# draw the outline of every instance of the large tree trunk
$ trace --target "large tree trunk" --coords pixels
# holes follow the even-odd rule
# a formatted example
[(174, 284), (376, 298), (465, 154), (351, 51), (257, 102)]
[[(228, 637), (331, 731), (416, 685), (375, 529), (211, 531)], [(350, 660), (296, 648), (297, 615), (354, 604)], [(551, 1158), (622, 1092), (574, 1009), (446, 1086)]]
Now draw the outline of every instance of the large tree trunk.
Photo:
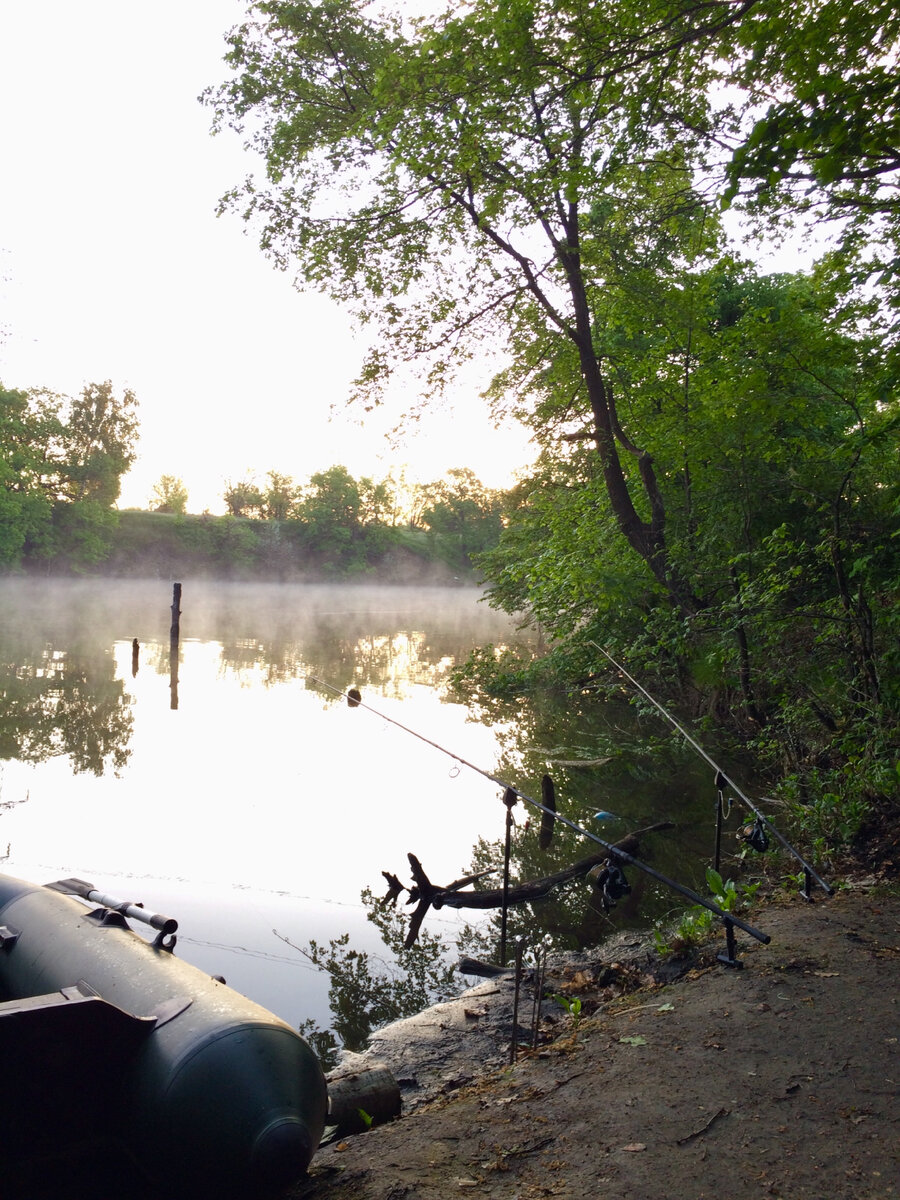
[[(573, 305), (574, 327), (569, 328), (569, 335), (576, 347), (593, 418), (593, 436), (601, 464), (606, 491), (619, 528), (629, 544), (647, 564), (656, 580), (664, 587), (674, 605), (685, 612), (695, 612), (700, 604), (671, 562), (665, 535), (666, 518), (665, 503), (654, 469), (651, 455), (634, 444), (621, 428), (616, 413), (611, 383), (605, 378), (593, 341), (591, 316), (578, 248), (578, 215), (573, 206), (569, 216), (569, 244), (558, 251), (564, 268)], [(636, 510), (619, 455), (617, 443), (636, 459), (642, 487), (649, 503), (651, 518), (645, 522)]]

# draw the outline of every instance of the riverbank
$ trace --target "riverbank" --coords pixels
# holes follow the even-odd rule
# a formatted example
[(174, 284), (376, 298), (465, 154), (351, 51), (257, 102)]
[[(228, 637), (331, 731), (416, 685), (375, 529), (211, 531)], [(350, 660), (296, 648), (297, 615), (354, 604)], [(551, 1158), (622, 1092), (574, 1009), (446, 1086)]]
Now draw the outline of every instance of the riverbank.
[[(738, 935), (739, 971), (719, 964), (722, 937), (698, 953), (677, 979), (661, 983), (647, 945), (620, 939), (594, 961), (560, 965), (548, 979), (548, 988), (569, 1001), (543, 1008), (538, 1049), (521, 1051), (509, 1065), (510, 983), (489, 981), (459, 1001), (439, 1007), (379, 1036), (369, 1054), (388, 1063), (404, 1090), (404, 1114), (395, 1122), (320, 1148), (307, 1179), (289, 1193), (291, 1200), (442, 1200), (461, 1195), (493, 1197), (582, 1197), (602, 1190), (625, 1200), (705, 1200), (769, 1196), (805, 1200), (886, 1200), (900, 1195), (900, 892), (872, 879), (857, 881), (830, 898), (771, 900), (752, 915), (770, 945)], [(531, 1032), (532, 995), (527, 980), (520, 996), (520, 1039)]]

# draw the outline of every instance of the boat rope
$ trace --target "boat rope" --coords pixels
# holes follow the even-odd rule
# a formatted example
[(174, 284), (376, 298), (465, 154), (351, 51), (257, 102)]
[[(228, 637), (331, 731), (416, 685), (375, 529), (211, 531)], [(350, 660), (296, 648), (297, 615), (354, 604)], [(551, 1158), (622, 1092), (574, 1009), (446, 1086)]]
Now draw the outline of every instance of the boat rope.
[(312, 674), (306, 677), (346, 700), (353, 707), (360, 707), (418, 739), (489, 780), (504, 790), (503, 800), (505, 805), (513, 795), (582, 836), (594, 842), (606, 850), (614, 862), (618, 861), (632, 866), (667, 886), (681, 895), (713, 912), (724, 924), (730, 943), (733, 936), (733, 927), (737, 926), (763, 944), (769, 944), (770, 937), (691, 889), (671, 879), (623, 850), (604, 840), (593, 832), (585, 829), (563, 814), (535, 799), (516, 787), (404, 724), (367, 704), (356, 689), (343, 690)]
[(637, 680), (601, 646), (591, 639), (588, 644), (600, 652), (672, 725), (704, 760), (712, 767), (716, 774), (717, 788), (721, 781), (728, 785), (739, 799), (755, 814), (757, 821), (766, 826), (772, 835), (802, 866), (807, 878), (807, 886), (812, 879), (830, 896), (835, 890), (817, 874), (813, 867), (808, 864), (797, 850), (788, 842), (771, 821), (711, 757), (664, 706), (650, 694), (648, 690)]

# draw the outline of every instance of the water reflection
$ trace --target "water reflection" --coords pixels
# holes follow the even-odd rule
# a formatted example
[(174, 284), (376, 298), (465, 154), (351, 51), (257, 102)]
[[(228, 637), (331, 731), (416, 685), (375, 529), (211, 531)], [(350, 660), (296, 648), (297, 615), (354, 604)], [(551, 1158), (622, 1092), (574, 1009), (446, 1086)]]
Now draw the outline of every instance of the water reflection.
[[(447, 759), (367, 712), (351, 710), (331, 689), (356, 685), (380, 708), (491, 769), (496, 755), (496, 729), (471, 721), (464, 705), (443, 702), (446, 671), (477, 643), (515, 637), (514, 627), (465, 591), (184, 585), (178, 654), (178, 710), (170, 708), (170, 584), (151, 581), (129, 587), (90, 580), (59, 587), (7, 580), (0, 583), (0, 657), (10, 675), (0, 794), (0, 834), (12, 849), (3, 870), (40, 882), (73, 875), (176, 916), (182, 953), (296, 1023), (310, 1016), (326, 1024), (311, 971), (286, 968), (274, 928), (299, 945), (348, 931), (365, 946), (368, 932), (359, 896), (365, 886), (381, 888), (381, 871), (413, 848), (427, 847), (437, 872), (448, 879), (457, 876), (480, 832), (490, 825), (496, 788), (478, 775), (451, 774)], [(87, 758), (98, 765), (96, 774), (78, 769)], [(433, 922), (444, 930), (451, 913)], [(26, 714), (22, 695), (36, 704)]]
[(37, 764), (51, 757), (64, 756), (75, 773), (88, 772), (98, 776), (107, 771), (118, 773), (128, 763), (133, 720), (122, 679), (116, 678), (113, 656), (99, 647), (92, 653), (47, 643), (37, 646), (26, 641), (4, 638), (0, 668), (0, 758)]

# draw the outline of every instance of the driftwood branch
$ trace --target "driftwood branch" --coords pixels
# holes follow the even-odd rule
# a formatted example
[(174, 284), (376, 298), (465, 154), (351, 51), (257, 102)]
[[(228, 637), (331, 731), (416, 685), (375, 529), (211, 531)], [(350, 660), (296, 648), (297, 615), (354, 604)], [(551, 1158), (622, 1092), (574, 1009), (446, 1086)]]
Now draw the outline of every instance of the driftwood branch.
[(492, 872), (488, 871), (465, 877), (445, 886), (436, 885), (431, 882), (417, 857), (410, 852), (408, 856), (413, 882), (412, 888), (404, 889), (395, 876), (382, 872), (391, 887), (383, 902), (393, 902), (401, 890), (409, 890), (409, 904), (416, 904), (404, 945), (409, 949), (415, 942), (428, 909), (444, 907), (482, 909), (501, 908), (503, 904), (512, 905), (531, 902), (545, 897), (556, 887), (586, 875), (594, 868), (604, 863), (618, 851), (631, 856), (636, 855), (642, 835), (672, 828), (673, 822), (661, 822), (632, 833), (614, 844), (611, 851), (605, 848), (574, 863), (553, 875), (511, 886), (506, 890), (502, 888), (485, 889), (480, 891), (463, 890), (467, 885)]

